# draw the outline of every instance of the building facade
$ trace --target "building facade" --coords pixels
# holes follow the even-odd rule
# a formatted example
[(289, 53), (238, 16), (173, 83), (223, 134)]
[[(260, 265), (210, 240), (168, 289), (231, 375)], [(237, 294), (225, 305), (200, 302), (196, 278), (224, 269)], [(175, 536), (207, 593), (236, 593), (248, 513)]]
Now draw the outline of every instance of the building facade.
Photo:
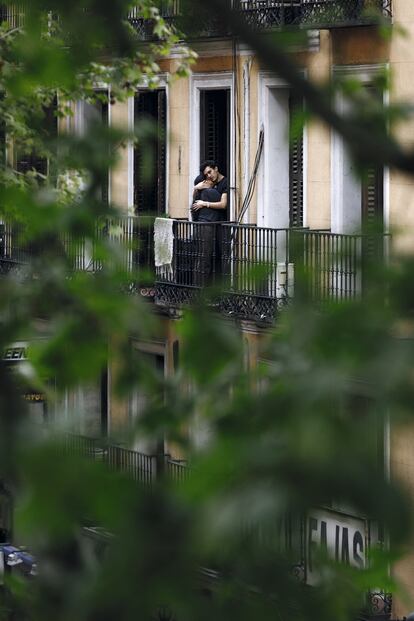
[[(287, 81), (261, 63), (255, 51), (236, 37), (230, 36), (222, 24), (209, 23), (189, 41), (199, 56), (189, 77), (169, 82), (167, 77), (181, 61), (173, 55), (161, 61), (162, 72), (157, 89), (144, 85), (127, 101), (93, 106), (84, 102), (75, 103), (73, 119), (61, 121), (80, 134), (92, 119), (133, 130), (136, 121), (148, 117), (155, 121), (160, 139), (154, 143), (154, 172), (150, 184), (143, 182), (143, 153), (132, 142), (119, 151), (119, 160), (102, 188), (101, 200), (116, 204), (127, 219), (123, 235), (138, 235), (141, 243), (138, 255), (127, 255), (128, 266), (153, 266), (152, 228), (139, 226), (145, 218), (169, 218), (173, 242), (170, 269), (155, 268), (154, 282), (136, 289), (159, 317), (159, 333), (152, 341), (143, 341), (131, 334), (131, 347), (146, 359), (148, 366), (167, 377), (176, 373), (181, 343), (177, 331), (181, 310), (195, 300), (205, 285), (220, 281), (224, 286), (215, 310), (240, 329), (248, 366), (255, 367), (261, 359), (261, 343), (294, 293), (298, 270), (294, 250), (299, 245), (301, 256), (315, 268), (310, 293), (317, 303), (327, 299), (351, 299), (360, 295), (365, 283), (359, 259), (364, 249), (364, 229), (374, 224), (380, 229), (381, 245), (367, 251), (384, 258), (389, 251), (389, 233), (393, 232), (393, 248), (400, 252), (410, 251), (414, 233), (414, 178), (385, 168), (369, 170), (361, 182), (341, 137), (319, 120), (314, 118), (302, 128), (300, 122), (307, 104), (293, 92)], [(341, 0), (316, 3), (311, 0), (268, 1), (240, 0), (240, 10), (264, 37), (286, 24), (303, 26), (301, 40), (292, 42), (290, 54), (302, 74), (320, 85), (343, 79), (356, 80), (367, 98), (388, 97), (390, 102), (414, 101), (414, 8), (411, 0)], [(130, 425), (142, 412), (151, 396), (138, 391), (122, 402), (112, 393), (112, 380), (117, 372), (117, 361), (112, 356), (99, 384), (74, 391), (56, 406), (56, 417), (66, 416), (75, 432), (88, 436), (110, 435)], [(368, 547), (382, 538), (365, 516), (353, 515), (339, 507), (315, 510), (306, 522), (306, 540), (310, 543), (304, 555), (308, 583), (313, 583), (309, 560), (311, 547), (327, 539), (330, 546), (353, 558), (351, 564), (364, 566)], [(214, 159), (229, 182), (226, 222), (212, 227), (214, 243), (209, 251), (203, 244), (202, 226), (192, 221), (193, 188), (201, 160)], [(404, 480), (414, 498), (412, 430), (392, 428), (383, 431), (384, 473)], [(380, 618), (401, 617), (408, 613), (406, 605), (394, 598), (393, 610), (387, 594), (376, 593), (373, 599)], [(166, 437), (162, 447), (135, 440), (129, 448), (145, 455), (168, 454), (178, 461), (186, 457), (176, 452)], [(410, 554), (391, 570), (413, 597), (414, 556)], [(412, 148), (411, 121), (394, 130), (401, 144)], [(198, 257), (210, 251), (210, 266), (201, 283), (196, 274)], [(391, 89), (382, 95), (376, 88), (379, 75), (391, 72)], [(132, 12), (129, 19), (144, 39), (149, 36), (145, 22)], [(386, 38), (371, 8), (380, 13), (385, 25), (396, 33)], [(338, 92), (336, 106), (339, 112), (347, 114), (347, 101)], [(266, 273), (257, 281), (248, 270), (266, 266)], [(34, 165), (22, 156), (16, 160), (21, 170)], [(179, 3), (165, 17), (180, 19)], [(74, 425), (69, 411), (84, 412)], [(79, 260), (81, 270), (89, 262), (85, 253)], [(5, 230), (3, 257), (7, 256), (7, 234)], [(195, 433), (195, 442), (202, 442), (202, 434)], [(336, 248), (337, 256), (333, 264), (330, 258)]]

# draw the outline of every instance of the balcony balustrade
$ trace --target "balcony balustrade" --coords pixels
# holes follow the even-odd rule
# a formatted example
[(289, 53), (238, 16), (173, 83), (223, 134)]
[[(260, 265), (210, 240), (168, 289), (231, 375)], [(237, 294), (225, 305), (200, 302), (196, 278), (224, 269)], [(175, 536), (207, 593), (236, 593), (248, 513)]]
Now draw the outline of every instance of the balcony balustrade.
[[(276, 229), (230, 223), (203, 223), (180, 220), (172, 220), (172, 259), (170, 263), (154, 268), (154, 219), (130, 217), (126, 218), (113, 218), (97, 223), (94, 237), (75, 237), (69, 234), (54, 235), (36, 242), (28, 241), (23, 226), (0, 224), (0, 273), (6, 274), (10, 271), (31, 268), (28, 274), (41, 274), (42, 261), (58, 259), (67, 274), (83, 272), (93, 275), (112, 268), (123, 273), (128, 292), (141, 291), (146, 280), (158, 306), (172, 309), (191, 304), (207, 291), (215, 308), (226, 315), (262, 322), (272, 322), (280, 311), (290, 302), (299, 288), (313, 304), (321, 305), (331, 302), (359, 298), (367, 288), (372, 266), (382, 264), (388, 253), (389, 235), (349, 235), (303, 229)], [(109, 248), (112, 252), (105, 255), (105, 248)]]
[[(149, 490), (155, 485), (160, 476), (174, 485), (181, 485), (197, 472), (184, 462), (171, 459), (171, 455), (149, 455), (108, 443), (104, 440), (91, 438), (71, 433), (61, 435), (61, 446), (66, 454), (102, 462), (111, 470), (122, 474)], [(282, 555), (286, 554), (296, 561), (291, 570), (293, 575), (304, 584), (314, 584), (312, 577), (312, 567), (310, 562), (311, 548), (317, 544), (314, 540), (311, 544), (309, 521), (314, 518), (301, 514), (295, 516), (289, 513), (269, 525), (264, 526), (242, 519), (242, 529), (245, 537), (253, 540), (258, 547), (276, 550)], [(391, 616), (392, 597), (390, 593), (375, 589), (367, 593), (366, 603), (358, 618), (362, 621), (389, 621)], [(338, 527), (332, 532), (341, 532), (343, 525), (343, 514), (330, 510), (326, 513), (331, 525)], [(363, 518), (354, 518), (354, 523), (358, 524), (369, 542), (371, 541), (370, 521)], [(220, 579), (220, 573), (202, 568), (203, 578), (207, 580), (207, 585)], [(93, 529), (100, 540), (104, 543), (110, 541), (109, 533), (103, 529)], [(350, 517), (347, 513), (346, 518), (349, 524)], [(323, 512), (323, 508), (318, 509)]]
[(140, 218), (132, 217), (107, 218), (97, 222), (92, 236), (88, 237), (69, 233), (50, 235), (40, 240), (32, 240), (28, 238), (26, 228), (21, 224), (0, 223), (0, 273), (5, 274), (12, 270), (20, 270), (31, 264), (36, 271), (36, 264), (46, 257), (58, 259), (68, 273), (81, 272), (96, 274), (113, 267), (125, 273), (131, 286), (143, 280), (144, 272), (150, 272), (153, 264), (153, 217), (140, 216)]
[(190, 475), (191, 469), (185, 462), (172, 459), (170, 455), (149, 455), (117, 445), (108, 443), (102, 440), (67, 432), (58, 436), (66, 454), (104, 463), (111, 470), (123, 474), (138, 483), (147, 487), (151, 487), (162, 473), (171, 481), (175, 483), (181, 483), (187, 480)]
[[(330, 28), (346, 26), (365, 25), (377, 23), (380, 17), (391, 19), (392, 15), (392, 0), (231, 0), (226, 0), (232, 3), (233, 8), (246, 22), (252, 29), (264, 31), (287, 26), (296, 26), (314, 28)], [(180, 0), (161, 3), (160, 12), (167, 22), (180, 28), (192, 37), (206, 37), (229, 36), (231, 33), (220, 18), (207, 12), (200, 20), (199, 12), (196, 18), (189, 15), (190, 8), (188, 4), (184, 5)], [(128, 15), (128, 19), (143, 40), (153, 39), (153, 34), (151, 20), (144, 20), (137, 9), (132, 9)], [(197, 12), (199, 7), (194, 7)]]
[(214, 306), (226, 315), (258, 321), (271, 322), (282, 308), (292, 299), (296, 288), (300, 287), (310, 301), (322, 305), (330, 302), (360, 298), (367, 285), (368, 269), (373, 263), (381, 264), (387, 253), (388, 236), (379, 235), (348, 235), (302, 229), (276, 229), (228, 223), (201, 223), (176, 220), (173, 224), (173, 255), (171, 264), (157, 268), (155, 291), (155, 302), (161, 306), (175, 307), (193, 303), (201, 294), (206, 286), (211, 286)]
[[(376, 24), (379, 17), (392, 19), (392, 0), (226, 0), (232, 3), (233, 8), (246, 22), (253, 29), (263, 31), (284, 27), (332, 28), (337, 27)], [(201, 20), (198, 5), (193, 8), (198, 14), (191, 15), (190, 4), (183, 5), (182, 0), (160, 2), (160, 13), (167, 23), (182, 30), (191, 38), (228, 36), (232, 34), (220, 18), (206, 11)], [(0, 4), (0, 23), (8, 23), (11, 29), (23, 28), (25, 19), (26, 4), (22, 3)], [(153, 30), (153, 20), (143, 18), (139, 8), (132, 8), (128, 13), (127, 18), (142, 40), (151, 40), (155, 38)], [(58, 19), (57, 15), (51, 13), (51, 18)]]

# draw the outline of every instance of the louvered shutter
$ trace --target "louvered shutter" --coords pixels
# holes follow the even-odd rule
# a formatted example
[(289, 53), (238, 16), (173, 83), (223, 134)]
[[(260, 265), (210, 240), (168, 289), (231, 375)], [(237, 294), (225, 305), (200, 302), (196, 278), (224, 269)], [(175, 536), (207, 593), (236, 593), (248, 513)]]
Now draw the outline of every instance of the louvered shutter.
[(159, 137), (157, 153), (157, 211), (159, 215), (165, 214), (166, 208), (166, 94), (165, 90), (158, 90), (158, 133)]
[(227, 177), (229, 168), (230, 138), (230, 108), (229, 103), (230, 91), (227, 89), (219, 90), (202, 90), (200, 96), (200, 161), (209, 159), (217, 161), (220, 172)]
[[(299, 135), (290, 140), (289, 155), (289, 227), (303, 227), (303, 132)], [(295, 112), (299, 110), (303, 105), (303, 100), (295, 96), (291, 95), (289, 101), (289, 105), (290, 127), (292, 124)]]
[[(6, 164), (6, 126), (5, 121), (3, 115), (0, 115), (0, 165), (3, 166)], [(5, 97), (5, 93), (0, 91), (0, 101), (3, 101)]]
[(154, 150), (154, 168), (149, 176), (144, 169), (144, 160), (141, 149), (141, 145), (137, 145), (134, 150), (134, 203), (138, 213), (165, 214), (166, 194), (166, 93), (164, 89), (156, 91), (140, 91), (135, 98), (134, 116), (137, 123), (146, 117), (156, 123), (158, 139), (152, 146)]
[[(384, 228), (384, 197), (383, 193), (384, 175), (383, 167), (376, 167), (372, 166), (368, 170), (362, 182), (361, 191), (361, 212), (362, 232), (367, 234), (364, 238), (364, 247), (363, 260), (370, 262), (382, 261), (383, 255), (383, 240), (382, 235)], [(368, 95), (377, 103), (382, 104), (383, 96), (381, 92), (373, 85), (366, 85), (365, 88)]]
[(363, 261), (374, 262), (382, 260), (384, 247), (382, 235), (383, 231), (383, 168), (373, 168), (368, 169), (366, 177), (362, 184), (361, 200), (362, 218), (362, 231), (366, 234), (363, 240)]
[(363, 228), (381, 230), (383, 226), (383, 170), (378, 168), (370, 168), (362, 185), (362, 218)]
[[(105, 177), (102, 182), (101, 189), (101, 199), (103, 203), (107, 205), (109, 202), (109, 167), (105, 172)], [(102, 123), (104, 127), (108, 127), (109, 123), (109, 105), (107, 100), (103, 102), (98, 101), (96, 105), (99, 106), (99, 109), (101, 116)], [(108, 96), (107, 91), (104, 95)], [(110, 154), (108, 152), (108, 159)]]

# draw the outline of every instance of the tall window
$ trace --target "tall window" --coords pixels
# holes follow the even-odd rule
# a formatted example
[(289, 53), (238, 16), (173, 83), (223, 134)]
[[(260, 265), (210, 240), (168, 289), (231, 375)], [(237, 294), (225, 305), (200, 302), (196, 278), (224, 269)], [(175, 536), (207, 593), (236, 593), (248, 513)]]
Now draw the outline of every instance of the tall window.
[[(92, 102), (82, 101), (82, 110), (81, 129), (82, 133), (86, 133), (95, 126), (100, 124), (106, 128), (109, 124), (109, 115), (108, 92), (107, 90), (98, 90), (94, 93), (99, 97)], [(103, 172), (97, 198), (106, 204), (109, 202), (109, 168)]]
[[(367, 170), (362, 179), (341, 137), (334, 133), (333, 137), (332, 170), (333, 175), (332, 184), (332, 231), (336, 233), (353, 234), (375, 227), (379, 233), (384, 227), (384, 172), (383, 167), (373, 167)], [(363, 85), (361, 96), (375, 100), (381, 99), (382, 95), (369, 81), (370, 77), (369, 73), (366, 75), (355, 70), (355, 79), (360, 79)], [(352, 104), (343, 97), (338, 97), (337, 106), (339, 113), (345, 117), (350, 114)]]
[[(166, 92), (164, 88), (157, 90), (141, 90), (137, 92), (134, 102), (134, 121), (137, 126), (146, 120), (152, 122), (152, 130), (150, 125), (146, 144), (142, 146), (139, 142), (134, 149), (134, 203), (137, 214), (163, 215), (166, 210)], [(147, 157), (149, 152), (151, 157)]]
[(260, 121), (264, 128), (264, 148), (261, 166), (261, 182), (259, 186), (258, 207), (258, 225), (274, 228), (301, 227), (305, 224), (304, 205), (304, 138), (302, 130), (293, 131), (298, 124), (297, 119), (303, 108), (303, 99), (293, 94), (286, 84), (272, 76), (264, 76), (261, 80), (260, 99), (259, 106), (262, 117)]
[[(54, 157), (47, 157), (43, 149), (39, 148), (28, 151), (18, 148), (16, 154), (16, 171), (22, 174), (30, 172), (36, 173), (40, 182), (44, 181), (47, 177), (51, 177), (56, 174)], [(37, 131), (40, 139), (44, 142), (48, 149), (50, 149), (50, 142), (56, 138), (58, 130), (57, 111), (57, 97), (55, 97), (50, 105), (44, 107), (40, 115), (33, 115), (32, 124), (32, 129)]]
[(208, 159), (217, 161), (221, 173), (228, 177), (229, 171), (230, 141), (230, 89), (201, 90), (200, 95), (200, 161)]

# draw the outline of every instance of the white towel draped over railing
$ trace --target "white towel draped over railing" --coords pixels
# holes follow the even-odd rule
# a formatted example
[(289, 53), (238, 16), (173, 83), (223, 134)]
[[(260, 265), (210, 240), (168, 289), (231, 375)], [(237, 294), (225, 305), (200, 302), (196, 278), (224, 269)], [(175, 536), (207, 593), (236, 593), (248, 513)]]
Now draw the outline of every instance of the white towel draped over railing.
[(168, 274), (172, 272), (173, 249), (174, 234), (173, 233), (173, 220), (168, 218), (156, 218), (154, 225), (154, 244), (155, 266), (159, 274)]

